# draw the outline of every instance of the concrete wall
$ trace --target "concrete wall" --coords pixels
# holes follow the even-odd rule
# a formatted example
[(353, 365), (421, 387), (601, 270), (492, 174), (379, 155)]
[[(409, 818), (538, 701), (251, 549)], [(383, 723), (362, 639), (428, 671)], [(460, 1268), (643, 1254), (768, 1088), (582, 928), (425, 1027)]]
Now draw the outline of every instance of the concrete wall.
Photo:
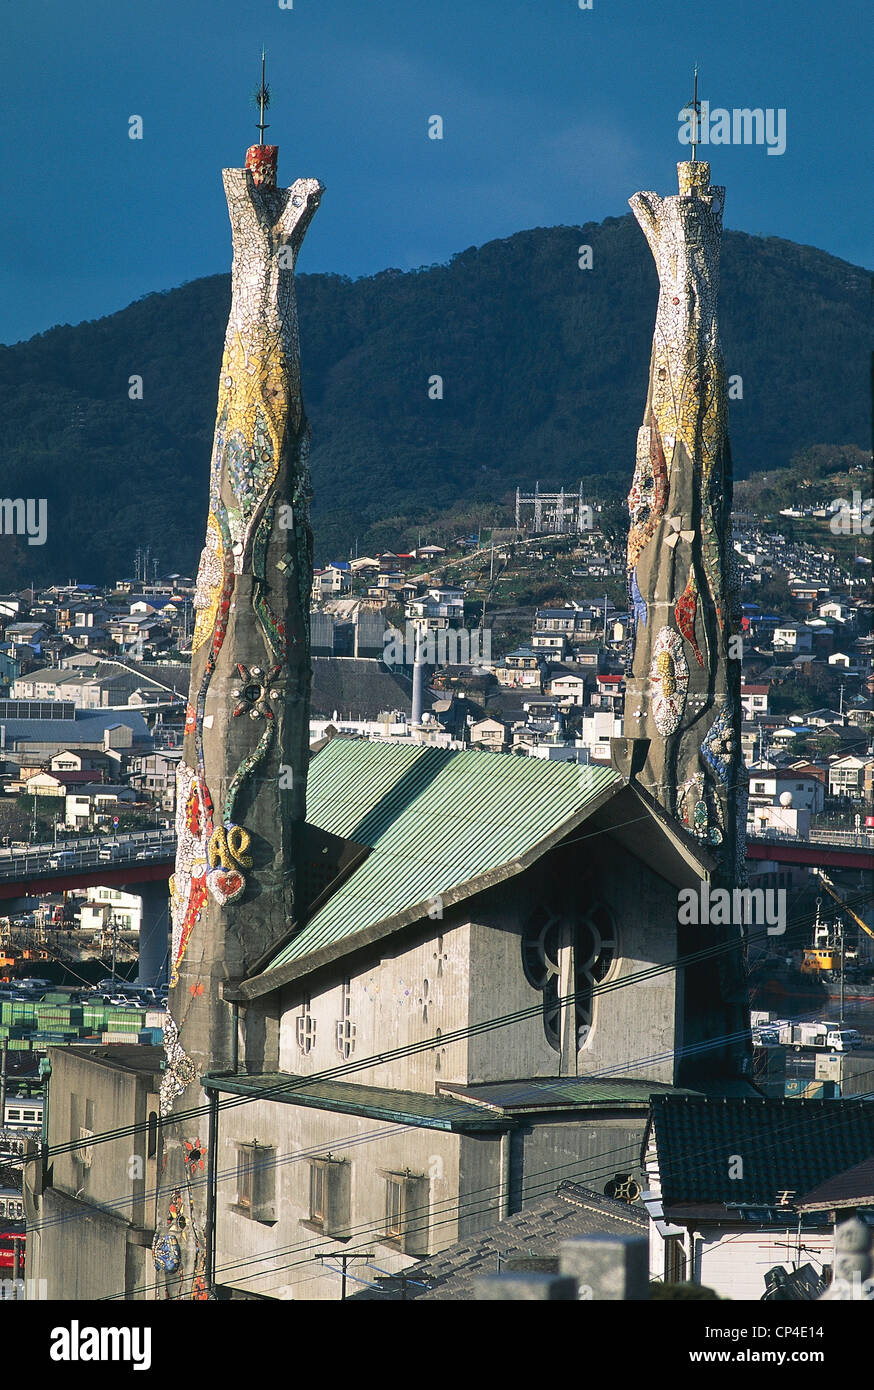
[[(255, 1102), (221, 1112), (217, 1201), (217, 1282), (266, 1297), (309, 1300), (340, 1298), (339, 1255), (348, 1249), (373, 1251), (375, 1265), (389, 1273), (408, 1267), (424, 1253), (440, 1250), (458, 1239), (456, 1206), (461, 1138), (457, 1135), (273, 1102)], [(328, 1156), (348, 1164), (348, 1240), (337, 1240), (310, 1227), (310, 1158)], [(409, 1172), (420, 1178), (422, 1227), (416, 1255), (405, 1255), (385, 1244), (385, 1171)], [(254, 1142), (273, 1149), (275, 1162), (264, 1171), (273, 1173), (276, 1221), (257, 1221), (235, 1209), (237, 1146)], [(350, 1265), (349, 1274), (371, 1283), (379, 1276), (358, 1260)], [(363, 1286), (350, 1280), (349, 1294)]]
[[(52, 1160), (52, 1185), (41, 1195), (36, 1221), (29, 1221), (28, 1245), (29, 1275), (47, 1280), (48, 1298), (93, 1298), (128, 1292), (153, 1281), (150, 1248), (154, 1225), (154, 1195), (157, 1183), (157, 1155), (148, 1156), (148, 1134), (143, 1132), (91, 1147), (90, 1164), (83, 1162), (84, 1153), (60, 1153)], [(79, 1138), (82, 1127), (96, 1134), (135, 1124), (145, 1126), (150, 1113), (158, 1114), (159, 1048), (109, 1047), (91, 1050), (49, 1048), (52, 1069), (49, 1110), (49, 1143), (56, 1146)], [(136, 1070), (113, 1064), (113, 1060), (135, 1051), (142, 1058)]]
[[(521, 936), (526, 923), (540, 908), (569, 918), (600, 900), (609, 908), (617, 933), (616, 959), (604, 981), (618, 980), (676, 957), (676, 890), (606, 836), (599, 836), (596, 861), (584, 840), (558, 848), (528, 871), (433, 920), (348, 962), (349, 1019), (356, 1026), (353, 1057), (366, 1057), (537, 1006), (544, 996), (527, 982), (522, 963)], [(681, 989), (672, 970), (595, 999), (592, 1027), (583, 1047), (556, 1052), (545, 1037), (541, 1010), (518, 1022), (355, 1073), (353, 1080), (432, 1093), (441, 1082), (478, 1083), (518, 1078), (611, 1074), (674, 1082), (674, 1043), (681, 1031)], [(282, 1070), (309, 1075), (343, 1063), (337, 1044), (337, 1023), (344, 1018), (343, 963), (311, 978), (308, 997), (303, 982), (282, 992), (279, 1061)], [(298, 1045), (296, 1027), (307, 997), (315, 1027), (314, 1048), (305, 1054)]]
[[(349, 971), (349, 1020), (356, 1026), (353, 1059), (404, 1046), (466, 1027), (468, 1020), (467, 992), (469, 968), (470, 928), (456, 912), (423, 928), (418, 934), (387, 942)], [(341, 1065), (344, 1060), (337, 1048), (337, 1023), (344, 1018), (344, 984), (336, 975), (313, 983), (309, 993), (309, 1011), (316, 1024), (313, 1051), (302, 1053), (297, 1040), (297, 1019), (304, 1014), (305, 989), (296, 986), (284, 992), (280, 1042), (280, 1068), (307, 1076)], [(439, 1081), (466, 1081), (468, 1042), (463, 1040), (407, 1056), (394, 1063), (356, 1071), (351, 1080), (432, 1093)]]
[[(652, 965), (666, 963), (676, 957), (676, 928), (668, 924), (676, 922), (676, 890), (607, 837), (599, 835), (596, 864), (585, 841), (560, 848), (482, 902), (476, 924), (471, 926), (469, 1024), (534, 1006), (543, 996), (528, 983), (522, 968), (521, 938), (527, 919), (541, 907), (558, 917), (572, 916), (576, 908), (585, 911), (597, 898), (609, 908), (617, 933), (616, 959), (603, 983), (620, 980)], [(560, 1056), (546, 1040), (541, 1013), (513, 1025), (471, 1037), (469, 1044), (469, 1081), (479, 1083), (515, 1078), (611, 1073), (672, 1083), (675, 1078), (673, 1052), (680, 1008), (675, 971), (595, 998), (590, 1034), (581, 1048), (564, 1046)]]

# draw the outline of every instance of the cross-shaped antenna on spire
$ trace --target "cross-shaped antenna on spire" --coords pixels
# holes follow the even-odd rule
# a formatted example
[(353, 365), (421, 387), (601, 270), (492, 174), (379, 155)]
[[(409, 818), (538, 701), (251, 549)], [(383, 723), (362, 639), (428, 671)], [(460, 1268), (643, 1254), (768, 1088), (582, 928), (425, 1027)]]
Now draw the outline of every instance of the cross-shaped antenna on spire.
[(270, 103), (270, 89), (266, 82), (266, 54), (262, 47), (261, 70), (261, 82), (254, 94), (254, 100), (259, 107), (260, 115), (260, 120), (257, 124), (260, 136), (259, 144), (264, 146), (264, 132), (269, 126), (264, 120), (264, 114)]
[(692, 134), (691, 147), (692, 162), (697, 162), (696, 155), (699, 131), (699, 123), (701, 104), (698, 98), (698, 66), (697, 61), (694, 68), (692, 100), (684, 110), (691, 113), (691, 130)]

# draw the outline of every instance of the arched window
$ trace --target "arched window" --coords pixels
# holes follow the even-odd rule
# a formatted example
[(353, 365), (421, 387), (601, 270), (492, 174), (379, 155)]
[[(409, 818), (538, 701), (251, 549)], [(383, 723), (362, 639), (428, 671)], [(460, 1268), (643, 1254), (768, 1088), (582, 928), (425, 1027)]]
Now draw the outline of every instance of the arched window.
[(543, 1025), (546, 1038), (551, 1047), (561, 1054), (567, 1011), (573, 1005), (573, 1023), (577, 1049), (582, 1047), (590, 1034), (594, 1021), (595, 987), (605, 980), (618, 954), (617, 933), (611, 912), (604, 902), (596, 901), (590, 905), (551, 902), (537, 907), (526, 922), (521, 941), (523, 971), (529, 984), (543, 994)]

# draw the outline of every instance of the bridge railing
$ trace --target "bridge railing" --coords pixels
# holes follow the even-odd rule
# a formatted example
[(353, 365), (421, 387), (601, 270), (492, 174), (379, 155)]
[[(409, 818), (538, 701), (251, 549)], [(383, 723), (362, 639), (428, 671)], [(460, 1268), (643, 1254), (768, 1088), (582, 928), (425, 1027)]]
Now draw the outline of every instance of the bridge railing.
[(771, 828), (755, 833), (747, 832), (747, 841), (757, 842), (794, 843), (800, 845), (814, 843), (839, 847), (862, 848), (874, 848), (874, 830), (854, 831), (811, 830), (807, 836), (799, 836), (787, 831)]
[(29, 846), (25, 851), (10, 848), (0, 849), (0, 880), (21, 877), (45, 876), (105, 865), (111, 867), (146, 860), (164, 857), (174, 851), (176, 840), (175, 832), (167, 830), (149, 830), (102, 837), (89, 837), (84, 841), (77, 841), (75, 848), (68, 842), (57, 845), (51, 843)]

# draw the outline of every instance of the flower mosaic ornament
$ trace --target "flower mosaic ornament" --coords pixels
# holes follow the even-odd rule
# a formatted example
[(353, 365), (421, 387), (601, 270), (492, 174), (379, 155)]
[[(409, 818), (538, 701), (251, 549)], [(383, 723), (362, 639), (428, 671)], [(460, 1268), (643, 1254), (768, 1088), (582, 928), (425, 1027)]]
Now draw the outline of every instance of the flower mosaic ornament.
[(198, 1138), (193, 1141), (185, 1141), (184, 1145), (186, 1166), (190, 1175), (205, 1171), (206, 1146)]
[(660, 733), (666, 737), (674, 733), (679, 726), (685, 706), (689, 675), (681, 638), (677, 632), (664, 626), (657, 634), (653, 647), (653, 657), (650, 675), (653, 718)]

